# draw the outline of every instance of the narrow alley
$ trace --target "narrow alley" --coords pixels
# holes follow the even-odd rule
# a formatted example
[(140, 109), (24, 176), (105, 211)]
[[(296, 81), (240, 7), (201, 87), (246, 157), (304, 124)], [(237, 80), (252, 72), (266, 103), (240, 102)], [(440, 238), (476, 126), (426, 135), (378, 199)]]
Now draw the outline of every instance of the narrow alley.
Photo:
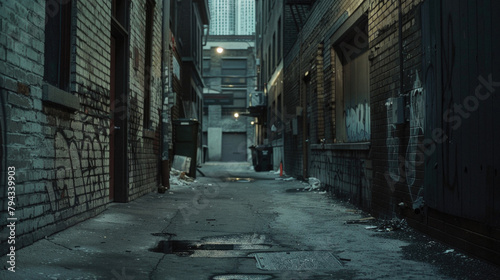
[(0, 279), (208, 279), (213, 280), (312, 279), (500, 279), (500, 148), (500, 66), (500, 0), (489, 0), (0, 0), (0, 262)]
[[(371, 229), (383, 224), (347, 203), (331, 197), (325, 192), (301, 181), (287, 179), (272, 172), (254, 172), (248, 163), (209, 163), (200, 169), (207, 177), (199, 176), (196, 182), (183, 186), (175, 185), (164, 194), (151, 193), (127, 204), (113, 204), (99, 215), (39, 241), (16, 252), (16, 273), (1, 271), (1, 279), (198, 279), (419, 279), (494, 279), (500, 272), (499, 268), (470, 257), (404, 226), (388, 229), (388, 226)], [(7, 259), (3, 255), (1, 260), (4, 265)]]

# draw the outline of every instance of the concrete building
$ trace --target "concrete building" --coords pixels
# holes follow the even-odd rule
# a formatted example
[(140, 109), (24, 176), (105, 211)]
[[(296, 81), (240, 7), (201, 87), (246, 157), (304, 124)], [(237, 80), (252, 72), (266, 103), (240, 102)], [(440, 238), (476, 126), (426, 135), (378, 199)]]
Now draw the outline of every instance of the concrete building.
[(235, 0), (209, 0), (209, 9), (212, 21), (210, 28), (209, 35), (235, 35)]
[(255, 31), (255, 0), (209, 0), (210, 12), (211, 16), (210, 35), (252, 35)]
[(253, 35), (255, 32), (255, 0), (236, 0), (235, 7), (235, 35)]
[[(203, 74), (206, 86), (204, 96), (203, 144), (208, 148), (207, 160), (214, 161), (248, 161), (252, 158), (248, 147), (254, 144), (254, 129), (252, 124), (253, 118), (246, 115), (250, 94), (255, 92), (256, 82), (254, 44), (254, 36), (210, 36), (207, 44), (204, 48), (204, 59)], [(217, 52), (218, 48), (222, 48), (222, 52)], [(234, 117), (235, 113), (239, 113), (239, 117)]]
[[(497, 176), (499, 152), (494, 146), (498, 141), (499, 122), (493, 122), (500, 103), (494, 94), (500, 74), (497, 65), (500, 61), (494, 51), (500, 47), (500, 42), (493, 30), (499, 23), (496, 14), (500, 9), (496, 0), (468, 4), (464, 1), (401, 0), (397, 1), (284, 1), (257, 1), (257, 51), (261, 70), (259, 86), (267, 93), (268, 121), (264, 129), (266, 138), (284, 164), (286, 173), (298, 177), (317, 177), (332, 194), (348, 199), (378, 217), (387, 219), (398, 218), (407, 220), (410, 225), (458, 247), (500, 264), (500, 214)], [(279, 56), (275, 50), (287, 28), (287, 13), (297, 22), (298, 32), (292, 45)], [(301, 18), (297, 11), (308, 15)]]

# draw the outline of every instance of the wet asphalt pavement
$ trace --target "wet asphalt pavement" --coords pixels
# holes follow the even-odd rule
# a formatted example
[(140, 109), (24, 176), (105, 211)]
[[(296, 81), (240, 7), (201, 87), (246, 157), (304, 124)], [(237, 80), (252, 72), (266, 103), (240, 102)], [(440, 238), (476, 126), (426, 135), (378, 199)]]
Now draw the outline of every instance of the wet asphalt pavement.
[[(0, 271), (0, 279), (256, 279), (498, 279), (500, 268), (469, 256), (407, 227), (404, 222), (399, 222), (389, 232), (390, 224), (380, 227), (385, 221), (377, 221), (348, 203), (338, 200), (319, 190), (303, 190), (309, 186), (297, 180), (284, 180), (274, 173), (252, 171), (247, 163), (209, 163), (200, 168), (206, 177), (199, 176), (194, 184), (183, 186), (172, 186), (165, 194), (151, 193), (127, 204), (112, 203), (104, 213), (37, 242), (16, 252), (16, 272)], [(0, 258), (6, 268), (6, 256)]]

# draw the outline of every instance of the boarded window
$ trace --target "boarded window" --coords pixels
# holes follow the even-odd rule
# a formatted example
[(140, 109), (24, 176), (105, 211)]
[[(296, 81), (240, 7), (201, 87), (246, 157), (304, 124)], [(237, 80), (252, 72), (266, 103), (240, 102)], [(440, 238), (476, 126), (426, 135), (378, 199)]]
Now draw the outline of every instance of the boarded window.
[(367, 31), (367, 20), (362, 20), (359, 24), (355, 25), (344, 37), (339, 43), (334, 46), (336, 58), (336, 67), (335, 88), (337, 108), (336, 117), (336, 142), (362, 142), (370, 140), (370, 99), (369, 76), (368, 44)]

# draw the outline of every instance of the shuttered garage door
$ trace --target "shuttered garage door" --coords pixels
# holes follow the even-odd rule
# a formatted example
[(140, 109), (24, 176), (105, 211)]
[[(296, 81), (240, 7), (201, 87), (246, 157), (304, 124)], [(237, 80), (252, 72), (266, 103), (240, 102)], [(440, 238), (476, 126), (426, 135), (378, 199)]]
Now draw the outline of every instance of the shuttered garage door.
[(227, 162), (242, 162), (247, 161), (247, 141), (245, 133), (223, 133), (222, 138), (222, 161)]

